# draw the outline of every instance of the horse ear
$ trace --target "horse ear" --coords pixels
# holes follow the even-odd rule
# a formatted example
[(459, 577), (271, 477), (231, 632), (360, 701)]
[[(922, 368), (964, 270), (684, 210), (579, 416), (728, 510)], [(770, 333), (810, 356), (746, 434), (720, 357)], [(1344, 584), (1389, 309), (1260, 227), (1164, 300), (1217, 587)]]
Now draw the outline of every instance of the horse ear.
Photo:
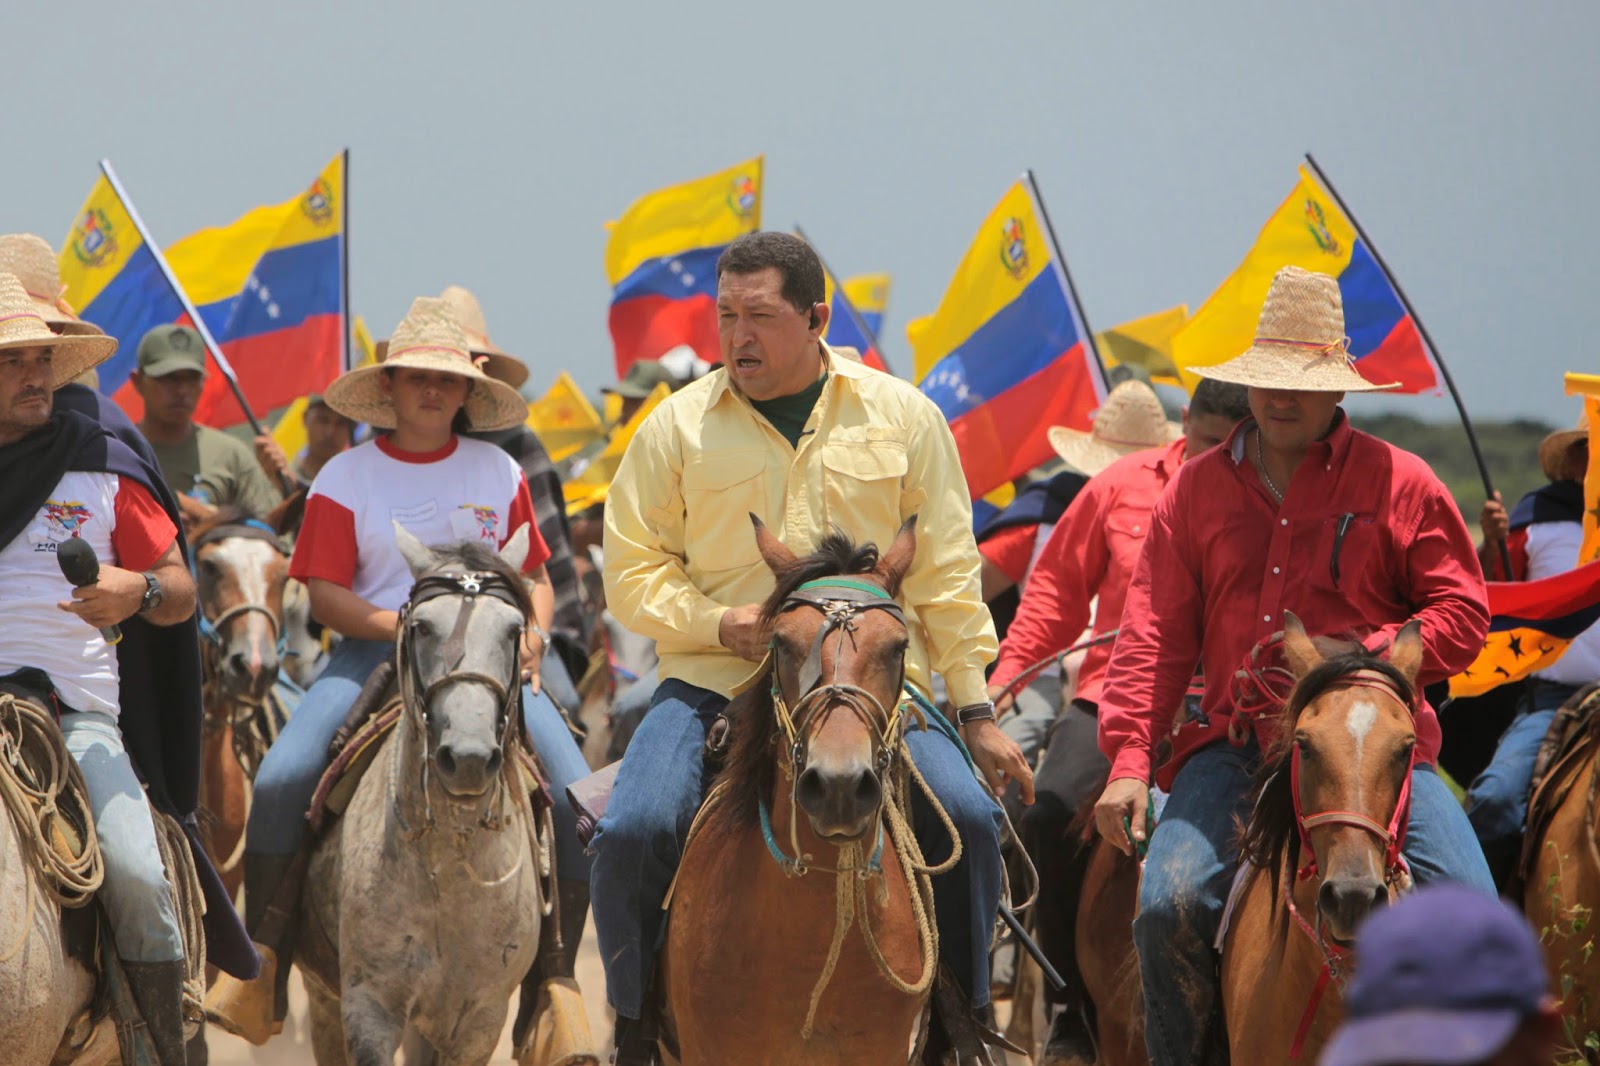
[(913, 562), (916, 548), (915, 530), (919, 516), (914, 514), (904, 522), (889, 550), (880, 561), (879, 570), (883, 577), (887, 594), (892, 598), (897, 596), (903, 579)]
[(434, 552), (403, 527), (399, 522), (395, 520), (394, 525), (397, 546), (412, 572), (414, 576), (419, 576), (436, 566), (436, 557)]
[(528, 523), (523, 523), (499, 551), (499, 557), (514, 570), (521, 572), (528, 556), (530, 537)]
[(1424, 652), (1421, 634), (1420, 620), (1414, 618), (1403, 625), (1395, 637), (1389, 656), (1389, 661), (1414, 687), (1421, 668)]
[(1302, 622), (1292, 612), (1285, 610), (1284, 615), (1283, 646), (1286, 661), (1297, 680), (1304, 677), (1324, 661), (1324, 657), (1307, 634)]
[(749, 513), (759, 551), (769, 568), (776, 574), (797, 561), (796, 555), (782, 543), (754, 513)]

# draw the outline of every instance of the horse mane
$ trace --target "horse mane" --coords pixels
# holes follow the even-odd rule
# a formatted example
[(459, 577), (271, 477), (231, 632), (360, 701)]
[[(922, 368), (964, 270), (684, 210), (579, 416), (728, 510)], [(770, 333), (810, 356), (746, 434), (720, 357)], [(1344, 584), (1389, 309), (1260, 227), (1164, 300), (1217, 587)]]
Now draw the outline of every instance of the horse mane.
[[(731, 737), (728, 752), (715, 782), (725, 790), (724, 809), (736, 825), (749, 826), (757, 823), (759, 800), (771, 793), (776, 770), (773, 748), (783, 740), (771, 698), (772, 669), (770, 665), (745, 693), (733, 700), (725, 713), (730, 724)], [(879, 550), (873, 542), (858, 545), (846, 534), (836, 529), (824, 538), (815, 551), (775, 570), (777, 587), (762, 605), (761, 617), (768, 623), (776, 617), (787, 598), (806, 582), (832, 576), (874, 575), (879, 562)]]
[(190, 543), (196, 543), (213, 530), (232, 525), (240, 525), (259, 517), (245, 507), (231, 504), (219, 507), (210, 515), (194, 524), (189, 536)]
[(509, 564), (494, 550), (476, 541), (461, 541), (432, 549), (435, 561), (430, 573), (442, 571), (452, 566), (458, 566), (469, 571), (490, 572), (505, 579), (525, 619), (533, 618), (533, 607), (530, 592), (523, 574)]
[(1242, 860), (1270, 873), (1274, 897), (1279, 890), (1282, 868), (1295, 869), (1299, 862), (1300, 838), (1296, 826), (1290, 767), (1293, 752), (1295, 725), (1304, 709), (1331, 687), (1359, 670), (1374, 671), (1384, 676), (1408, 702), (1415, 701), (1416, 687), (1396, 667), (1377, 655), (1359, 649), (1326, 658), (1298, 681), (1278, 717), (1279, 728), (1270, 749), (1264, 754), (1251, 814), (1240, 828), (1239, 843)]

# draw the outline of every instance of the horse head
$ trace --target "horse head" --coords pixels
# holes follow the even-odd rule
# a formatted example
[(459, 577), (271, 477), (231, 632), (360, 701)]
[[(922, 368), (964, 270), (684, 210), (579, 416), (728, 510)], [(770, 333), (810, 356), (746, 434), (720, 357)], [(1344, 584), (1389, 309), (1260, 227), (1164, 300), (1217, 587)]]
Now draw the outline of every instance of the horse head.
[(237, 508), (223, 508), (194, 527), (190, 548), (196, 580), (201, 629), (225, 703), (242, 699), (260, 703), (271, 689), (279, 673), (285, 587), (288, 579), (288, 560), (274, 529)]
[(818, 838), (839, 845), (861, 840), (876, 826), (885, 792), (885, 777), (896, 751), (908, 635), (904, 616), (895, 598), (915, 553), (915, 516), (904, 524), (889, 550), (880, 557), (875, 545), (856, 546), (846, 535), (833, 533), (810, 556), (798, 557), (753, 516), (760, 553), (777, 578), (777, 588), (763, 606), (763, 616), (771, 625), (771, 683), (774, 708), (788, 742), (786, 767), (796, 804)]
[(438, 549), (428, 548), (396, 522), (397, 543), (416, 581), (402, 616), (399, 644), (399, 669), (408, 718), (422, 730), (426, 766), (450, 797), (464, 801), (484, 796), (494, 784), (503, 765), (520, 704), (519, 645), (532, 611), (531, 597), (519, 573), (528, 551), (528, 527), (521, 527), (498, 554), (482, 544), (466, 541)]
[(1414, 711), (1419, 697), (1417, 679), (1423, 655), (1419, 622), (1411, 620), (1398, 632), (1387, 660), (1356, 648), (1328, 654), (1308, 637), (1299, 619), (1285, 612), (1284, 655), (1297, 682), (1284, 711), (1286, 751), (1279, 752), (1279, 772), (1286, 758), (1303, 877), (1321, 874), (1316, 903), (1322, 927), (1333, 941), (1348, 945), (1361, 921), (1377, 906), (1384, 905), (1406, 876), (1400, 853), (1409, 812), (1410, 779), (1415, 762)]

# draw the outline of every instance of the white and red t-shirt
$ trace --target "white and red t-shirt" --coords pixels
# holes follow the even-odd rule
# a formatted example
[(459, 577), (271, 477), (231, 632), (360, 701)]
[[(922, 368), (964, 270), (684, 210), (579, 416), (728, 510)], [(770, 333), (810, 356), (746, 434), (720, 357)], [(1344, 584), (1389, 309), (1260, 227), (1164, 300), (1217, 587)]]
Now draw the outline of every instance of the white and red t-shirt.
[(499, 548), (523, 525), (529, 526), (529, 551), (523, 570), (530, 574), (550, 556), (539, 532), (526, 481), (519, 465), (494, 444), (457, 437), (435, 453), (402, 452), (383, 436), (331, 458), (318, 474), (308, 495), (304, 520), (290, 564), (290, 575), (305, 583), (316, 577), (344, 586), (382, 610), (398, 610), (407, 601), (414, 578), (396, 543), (393, 524), (397, 522), (424, 544), (434, 546), (475, 539)]
[(60, 542), (78, 537), (90, 543), (102, 565), (115, 565), (131, 571), (149, 571), (175, 541), (177, 528), (145, 486), (110, 473), (67, 472), (21, 534), (0, 549), (0, 581), (5, 609), (0, 610), (0, 676), (29, 666), (47, 672), (63, 702), (75, 710), (118, 714), (119, 675), (116, 649), (106, 643), (96, 628), (57, 606), (71, 598), (72, 587), (59, 568), (55, 552)]

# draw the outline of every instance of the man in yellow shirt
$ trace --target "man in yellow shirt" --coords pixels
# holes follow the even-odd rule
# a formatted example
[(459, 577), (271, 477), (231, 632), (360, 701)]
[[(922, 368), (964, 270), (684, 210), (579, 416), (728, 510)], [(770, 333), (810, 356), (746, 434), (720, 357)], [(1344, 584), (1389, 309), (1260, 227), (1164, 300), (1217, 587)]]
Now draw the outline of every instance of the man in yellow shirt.
[[(998, 646), (983, 600), (968, 494), (953, 438), (938, 409), (909, 383), (835, 355), (821, 340), (829, 320), (820, 261), (808, 245), (791, 235), (765, 231), (736, 240), (717, 263), (722, 367), (665, 400), (642, 424), (613, 479), (605, 520), (605, 584), (609, 608), (626, 627), (658, 642), (661, 684), (627, 751), (597, 837), (592, 881), (595, 923), (611, 1001), (619, 1015), (618, 1063), (652, 1062), (633, 1021), (641, 1017), (662, 927), (661, 905), (706, 783), (702, 752), (706, 731), (734, 689), (753, 676), (767, 648), (759, 607), (775, 584), (758, 552), (748, 514), (756, 514), (793, 551), (808, 554), (835, 525), (862, 543), (890, 544), (904, 520), (918, 514), (916, 557), (900, 591), (911, 637), (905, 660), (907, 682), (927, 694), (933, 670), (945, 680), (963, 739), (990, 787), (998, 792), (1014, 778), (1032, 802), (1032, 774), (1016, 745), (995, 726), (983, 675)], [(934, 880), (941, 951), (977, 1011), (989, 1003), (987, 951), (1000, 900), (999, 809), (948, 737), (933, 729), (907, 734), (910, 754), (955, 821), (965, 849), (957, 868)], [(930, 858), (950, 853), (942, 832), (918, 823), (918, 833)]]

